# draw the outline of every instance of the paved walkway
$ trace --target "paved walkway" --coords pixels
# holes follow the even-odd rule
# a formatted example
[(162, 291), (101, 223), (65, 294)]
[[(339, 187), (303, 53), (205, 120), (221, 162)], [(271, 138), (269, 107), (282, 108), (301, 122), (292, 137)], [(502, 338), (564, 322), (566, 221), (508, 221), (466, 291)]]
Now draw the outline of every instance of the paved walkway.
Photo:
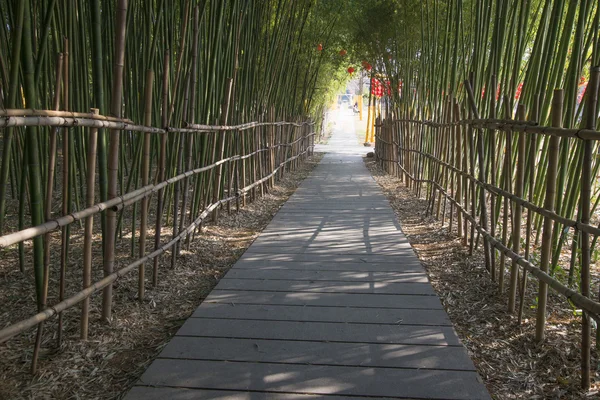
[(364, 166), (361, 156), (367, 150), (354, 145), (355, 136), (342, 125), (332, 139), (328, 154), (281, 209), (266, 229), (222, 280), (152, 364), (127, 396), (126, 400), (205, 399), (237, 400), (264, 399), (324, 399), (328, 400), (385, 398), (416, 399), (490, 399), (477, 375), (422, 267), (403, 234), (385, 197)]

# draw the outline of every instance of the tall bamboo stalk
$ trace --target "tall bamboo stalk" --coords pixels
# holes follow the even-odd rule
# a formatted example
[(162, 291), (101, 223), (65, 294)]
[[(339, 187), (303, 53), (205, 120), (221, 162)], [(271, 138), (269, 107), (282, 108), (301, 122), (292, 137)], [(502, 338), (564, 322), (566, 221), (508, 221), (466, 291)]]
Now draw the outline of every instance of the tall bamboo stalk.
[[(113, 77), (111, 103), (111, 116), (121, 118), (122, 106), (123, 76), (125, 52), (126, 19), (127, 13), (128, 0), (118, 0), (116, 10), (116, 26), (114, 50), (115, 52), (113, 70)], [(111, 130), (110, 135), (110, 143), (108, 153), (108, 198), (111, 199), (117, 196), (120, 130)], [(104, 249), (104, 275), (108, 276), (114, 271), (115, 259), (115, 242), (117, 213), (110, 208), (106, 213), (106, 239)], [(102, 318), (106, 321), (110, 321), (112, 317), (112, 285), (108, 285), (103, 291), (102, 314)]]

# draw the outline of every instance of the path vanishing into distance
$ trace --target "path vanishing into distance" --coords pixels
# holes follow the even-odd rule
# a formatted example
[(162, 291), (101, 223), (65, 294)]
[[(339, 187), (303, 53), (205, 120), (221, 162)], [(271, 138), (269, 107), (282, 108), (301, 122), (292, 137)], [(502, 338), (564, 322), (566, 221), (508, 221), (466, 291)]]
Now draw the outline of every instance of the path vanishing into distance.
[(327, 151), (325, 157), (279, 211), (268, 226), (181, 328), (125, 398), (129, 400), (200, 399), (330, 399), (490, 399), (436, 294), (430, 284), (423, 268), (404, 235), (386, 198), (364, 165), (362, 156), (371, 149), (357, 146), (351, 118), (340, 119), (328, 146), (317, 146), (316, 151)]

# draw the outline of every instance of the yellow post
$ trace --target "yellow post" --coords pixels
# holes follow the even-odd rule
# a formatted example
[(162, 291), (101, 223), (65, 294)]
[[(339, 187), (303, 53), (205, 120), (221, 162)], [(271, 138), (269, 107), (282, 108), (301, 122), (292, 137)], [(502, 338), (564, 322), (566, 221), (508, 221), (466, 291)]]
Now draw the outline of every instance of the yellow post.
[(358, 95), (358, 99), (359, 117), (359, 121), (362, 121), (363, 119), (363, 99), (362, 95)]
[(369, 123), (371, 130), (369, 143), (374, 143), (375, 141), (375, 126), (376, 114), (377, 106), (376, 99), (373, 99), (374, 103), (370, 112), (371, 116), (371, 120)]
[(369, 143), (370, 134), (370, 130), (371, 112), (371, 108), (369, 105), (368, 109), (367, 122), (366, 126), (365, 143)]

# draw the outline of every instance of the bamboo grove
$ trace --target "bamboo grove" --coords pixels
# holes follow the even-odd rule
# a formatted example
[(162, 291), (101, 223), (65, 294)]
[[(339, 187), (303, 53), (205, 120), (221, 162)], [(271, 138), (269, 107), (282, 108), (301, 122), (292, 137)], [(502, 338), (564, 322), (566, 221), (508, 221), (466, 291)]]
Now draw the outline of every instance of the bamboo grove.
[[(520, 324), (524, 307), (536, 307), (536, 341), (544, 340), (548, 287), (565, 296), (574, 312), (582, 314), (582, 387), (590, 387), (590, 365), (591, 327), (596, 327), (600, 308), (597, 284), (590, 281), (598, 247), (598, 168), (598, 89), (600, 74), (599, 7), (596, 1), (530, 0), (425, 0), (421, 2), (398, 2), (396, 21), (418, 21), (419, 27), (397, 22), (384, 43), (375, 64), (376, 73), (390, 81), (390, 89), (383, 115), (379, 121), (376, 154), (384, 169), (405, 178), (407, 185), (429, 200), (429, 211), (461, 237), (472, 253), (477, 246), (483, 250), (486, 267), (499, 290), (508, 297), (508, 312), (516, 312)], [(535, 304), (525, 304), (528, 274), (539, 280)]]
[[(81, 304), (80, 325), (80, 338), (89, 338), (90, 295), (102, 289), (102, 319), (110, 322), (113, 316), (113, 282), (130, 271), (138, 271), (138, 300), (143, 300), (147, 289), (158, 284), (159, 257), (169, 251), (171, 268), (176, 268), (177, 256), (206, 220), (217, 220), (219, 213), (243, 206), (270, 188), (283, 172), (295, 168), (311, 151), (316, 127), (308, 118), (321, 115), (328, 95), (328, 85), (341, 63), (327, 51), (315, 51), (315, 43), (333, 44), (336, 19), (316, 17), (320, 11), (332, 13), (332, 6), (311, 1), (281, 0), (81, 1), (0, 0), (0, 129), (2, 133), (2, 158), (0, 162), (0, 232), (1, 252), (9, 258), (17, 251), (23, 279), (33, 278), (35, 293), (23, 294), (32, 299), (31, 318), (23, 321), (1, 321), (0, 342), (37, 325), (33, 366), (35, 372), (45, 321), (58, 314), (57, 330), (50, 334), (60, 344), (63, 339), (64, 310)], [(83, 238), (82, 259), (72, 259), (74, 232)], [(68, 281), (68, 268), (75, 265), (81, 281)], [(127, 244), (129, 257), (118, 253)]]

